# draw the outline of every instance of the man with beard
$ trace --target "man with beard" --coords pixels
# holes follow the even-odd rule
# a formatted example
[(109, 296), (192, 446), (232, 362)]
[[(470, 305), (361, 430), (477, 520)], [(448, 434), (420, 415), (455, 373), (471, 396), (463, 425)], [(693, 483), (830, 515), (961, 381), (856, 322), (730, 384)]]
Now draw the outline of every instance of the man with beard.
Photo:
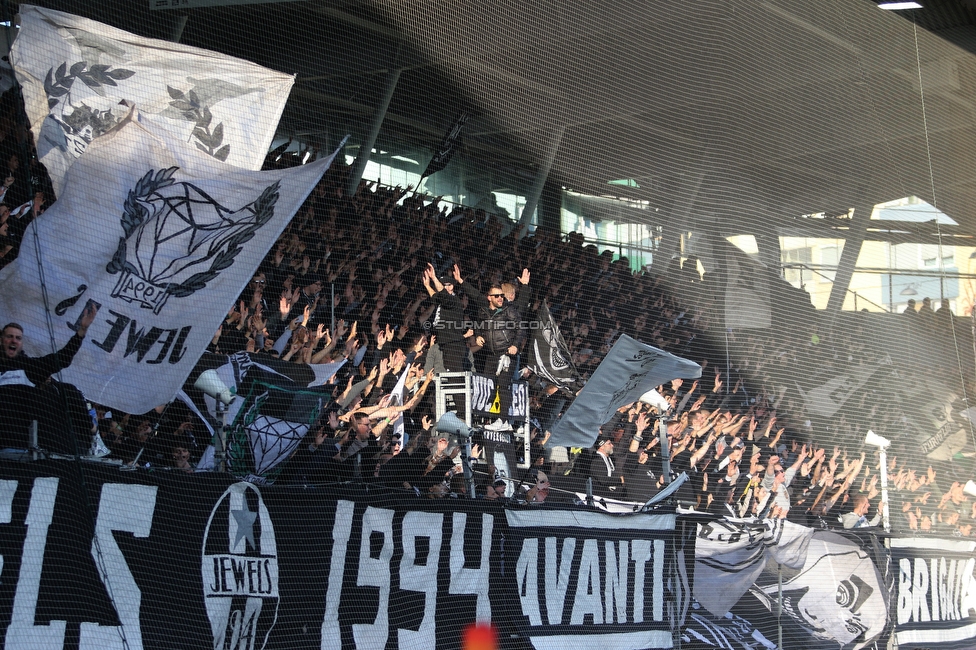
[(596, 453), (590, 463), (590, 476), (593, 480), (593, 492), (594, 496), (618, 499), (625, 498), (622, 472), (616, 466), (610, 456), (613, 454), (614, 446), (612, 438), (608, 436), (601, 436), (597, 444)]

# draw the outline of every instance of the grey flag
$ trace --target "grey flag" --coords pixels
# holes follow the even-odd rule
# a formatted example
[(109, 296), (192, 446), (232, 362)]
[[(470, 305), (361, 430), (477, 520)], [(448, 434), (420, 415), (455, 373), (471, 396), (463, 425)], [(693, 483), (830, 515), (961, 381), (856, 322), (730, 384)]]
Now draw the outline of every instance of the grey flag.
[(581, 447), (592, 446), (598, 435), (600, 426), (610, 420), (616, 409), (625, 404), (635, 402), (645, 392), (675, 378), (694, 379), (701, 377), (701, 367), (696, 363), (642, 343), (623, 333), (616, 342), (606, 358), (602, 361), (575, 400), (553, 429), (549, 444), (554, 446)]

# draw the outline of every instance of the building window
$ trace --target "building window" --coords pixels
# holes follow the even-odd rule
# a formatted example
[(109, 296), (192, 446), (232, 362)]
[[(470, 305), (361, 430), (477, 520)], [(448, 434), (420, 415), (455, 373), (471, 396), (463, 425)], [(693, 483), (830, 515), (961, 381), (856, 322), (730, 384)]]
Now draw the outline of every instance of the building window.
[[(812, 261), (812, 247), (807, 247), (783, 251), (783, 257), (784, 265), (787, 265), (784, 276), (786, 280), (796, 287), (802, 287), (812, 279), (812, 272), (808, 267)], [(805, 267), (788, 267), (792, 264), (798, 265), (801, 264)]]

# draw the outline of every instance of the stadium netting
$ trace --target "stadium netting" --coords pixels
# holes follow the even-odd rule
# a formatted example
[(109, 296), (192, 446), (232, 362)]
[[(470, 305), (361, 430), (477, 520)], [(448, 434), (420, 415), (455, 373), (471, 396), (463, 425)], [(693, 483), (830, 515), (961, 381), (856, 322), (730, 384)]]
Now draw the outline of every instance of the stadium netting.
[(492, 623), (499, 647), (758, 648), (967, 648), (976, 640), (976, 222), (972, 151), (976, 150), (976, 14), (966, 1), (942, 0), (896, 13), (858, 2), (515, 3), (160, 0), (37, 0), (37, 6), (3, 2), (6, 56), (0, 74), (0, 374), (0, 645), (6, 648), (457, 648), (469, 623)]

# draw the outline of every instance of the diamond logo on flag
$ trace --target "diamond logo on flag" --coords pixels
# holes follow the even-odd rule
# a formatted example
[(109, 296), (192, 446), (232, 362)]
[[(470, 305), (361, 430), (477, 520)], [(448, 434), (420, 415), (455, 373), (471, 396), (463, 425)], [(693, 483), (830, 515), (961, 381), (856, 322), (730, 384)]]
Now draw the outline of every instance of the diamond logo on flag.
[[(255, 269), (330, 164), (333, 157), (286, 170), (258, 172), (231, 167), (189, 146), (160, 138), (133, 108), (132, 116), (96, 140), (69, 171), (64, 192), (49, 210), (29, 224), (25, 239), (38, 244), (23, 248), (18, 258), (0, 272), (0, 312), (24, 326), (26, 353), (35, 357), (55, 351), (67, 344), (86, 305), (98, 306), (98, 313), (70, 366), (61, 372), (62, 380), (75, 385), (91, 400), (128, 412), (142, 413), (173, 397), (181, 386)], [(49, 320), (46, 303), (57, 318)]]
[(274, 216), (274, 206), (278, 199), (278, 183), (270, 184), (255, 201), (236, 211), (229, 210), (192, 183), (174, 181), (173, 176), (178, 167), (147, 172), (128, 193), (121, 222), (123, 237), (106, 271), (120, 276), (111, 295), (159, 313), (169, 296), (186, 297), (203, 288), (222, 271), (232, 265), (243, 244)]

